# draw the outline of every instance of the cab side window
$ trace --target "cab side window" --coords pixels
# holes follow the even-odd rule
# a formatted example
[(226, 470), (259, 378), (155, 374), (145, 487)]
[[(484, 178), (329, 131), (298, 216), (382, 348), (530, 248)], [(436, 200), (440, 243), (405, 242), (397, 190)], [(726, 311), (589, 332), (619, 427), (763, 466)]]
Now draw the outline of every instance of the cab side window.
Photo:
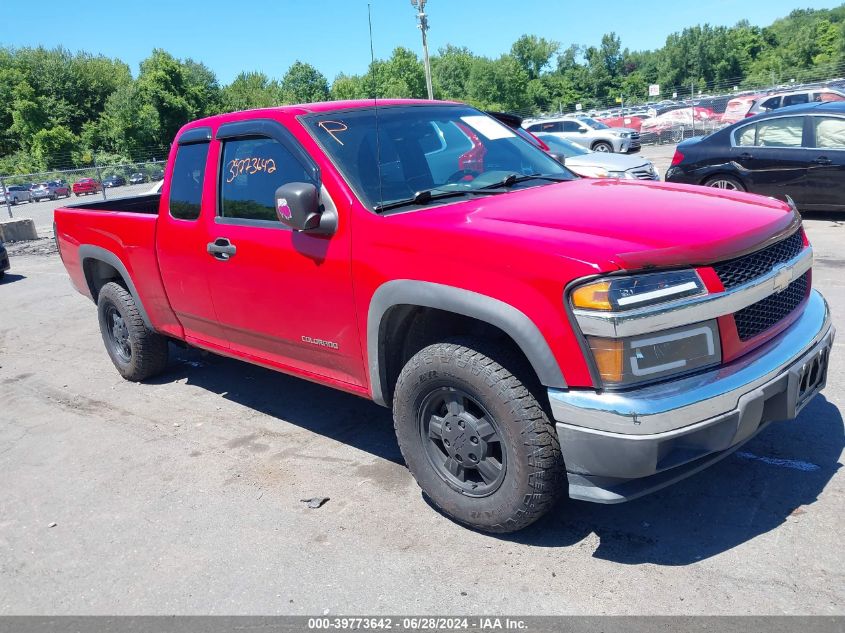
[(309, 182), (316, 185), (306, 169), (283, 145), (274, 139), (262, 137), (229, 140), (224, 143), (222, 153), (218, 215), (224, 218), (278, 222), (275, 210), (275, 192), (278, 187), (291, 182)]
[(563, 132), (578, 132), (581, 128), (580, 124), (575, 121), (564, 121), (563, 124)]
[(178, 147), (170, 182), (169, 210), (172, 217), (184, 220), (195, 220), (199, 217), (201, 209), (201, 201), (207, 155), (209, 148), (209, 143), (184, 144)]

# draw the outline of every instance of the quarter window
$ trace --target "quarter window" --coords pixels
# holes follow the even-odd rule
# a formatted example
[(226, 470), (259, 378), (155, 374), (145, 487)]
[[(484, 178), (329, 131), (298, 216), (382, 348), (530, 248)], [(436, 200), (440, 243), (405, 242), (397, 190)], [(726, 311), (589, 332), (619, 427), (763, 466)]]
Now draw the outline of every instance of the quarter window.
[(815, 123), (815, 129), (816, 147), (821, 148), (826, 148), (845, 149), (845, 119), (836, 117), (814, 117)]
[(737, 139), (737, 145), (742, 146), (755, 146), (757, 125), (749, 125), (739, 130), (736, 137)]
[(278, 222), (274, 202), (276, 188), (291, 182), (314, 182), (305, 168), (283, 145), (273, 139), (261, 137), (227, 141), (224, 145), (221, 172), (219, 213), (220, 217)]
[(199, 143), (179, 146), (171, 176), (169, 206), (171, 216), (178, 219), (189, 220), (196, 220), (200, 214), (202, 193), (206, 160), (209, 147), (209, 143)]

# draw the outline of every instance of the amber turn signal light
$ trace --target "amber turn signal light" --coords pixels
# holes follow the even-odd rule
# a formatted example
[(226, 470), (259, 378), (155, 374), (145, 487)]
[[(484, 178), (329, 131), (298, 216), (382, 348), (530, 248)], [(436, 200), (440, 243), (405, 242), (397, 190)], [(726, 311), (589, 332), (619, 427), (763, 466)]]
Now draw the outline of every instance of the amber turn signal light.
[(608, 311), (612, 309), (609, 296), (610, 285), (610, 281), (602, 281), (581, 286), (574, 290), (571, 295), (571, 300), (574, 307), (578, 308)]

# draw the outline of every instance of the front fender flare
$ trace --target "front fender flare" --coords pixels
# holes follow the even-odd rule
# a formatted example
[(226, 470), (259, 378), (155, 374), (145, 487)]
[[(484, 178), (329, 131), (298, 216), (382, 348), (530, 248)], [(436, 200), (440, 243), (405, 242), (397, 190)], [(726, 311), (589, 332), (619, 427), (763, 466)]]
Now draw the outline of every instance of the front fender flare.
[(379, 404), (386, 405), (386, 398), (383, 388), (383, 373), (385, 354), (380, 343), (380, 335), (384, 317), (390, 308), (399, 305), (408, 305), (434, 308), (478, 319), (497, 327), (511, 337), (528, 359), (541, 383), (547, 387), (566, 388), (566, 383), (558, 363), (544, 337), (534, 322), (520, 310), (498, 299), (464, 289), (431, 282), (401, 279), (386, 282), (377, 289), (370, 302), (367, 320), (367, 341), (368, 369), (373, 400)]

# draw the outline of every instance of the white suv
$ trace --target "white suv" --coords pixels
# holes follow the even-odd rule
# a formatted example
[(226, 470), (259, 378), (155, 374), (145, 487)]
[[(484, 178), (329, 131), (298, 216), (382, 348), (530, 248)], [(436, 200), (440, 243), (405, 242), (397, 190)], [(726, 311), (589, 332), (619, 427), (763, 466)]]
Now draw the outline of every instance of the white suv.
[(525, 121), (522, 126), (531, 133), (551, 134), (577, 143), (594, 151), (599, 152), (634, 153), (639, 151), (641, 146), (639, 133), (632, 128), (611, 127), (588, 117), (577, 117), (568, 116), (564, 117)]

